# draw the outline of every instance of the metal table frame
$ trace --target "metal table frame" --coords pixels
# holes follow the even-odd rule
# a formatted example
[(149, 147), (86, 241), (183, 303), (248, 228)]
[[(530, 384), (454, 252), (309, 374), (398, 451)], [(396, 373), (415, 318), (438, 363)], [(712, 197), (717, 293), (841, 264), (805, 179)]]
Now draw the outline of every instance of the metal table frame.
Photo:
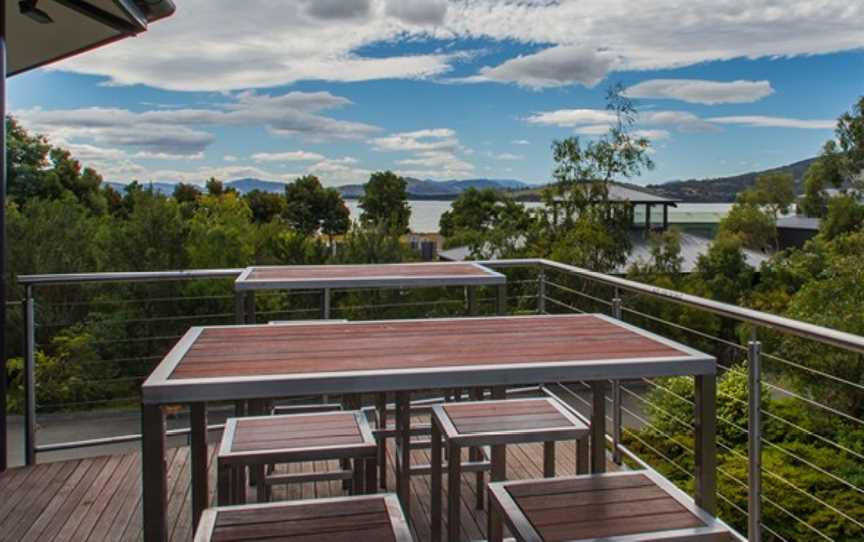
[[(255, 323), (255, 295), (256, 291), (277, 290), (322, 290), (321, 311), (321, 318), (330, 319), (332, 290), (337, 289), (344, 290), (364, 288), (428, 288), (454, 286), (462, 286), (468, 289), (469, 313), (474, 314), (474, 288), (480, 286), (497, 286), (498, 305), (497, 310), (498, 314), (503, 314), (506, 309), (506, 276), (476, 262), (418, 262), (397, 264), (374, 264), (384, 270), (389, 267), (420, 266), (455, 267), (473, 266), (479, 272), (475, 275), (434, 275), (408, 276), (385, 273), (379, 276), (352, 276), (348, 271), (355, 267), (369, 268), (369, 265), (353, 265), (335, 266), (331, 265), (301, 266), (252, 266), (245, 269), (235, 281), (235, 309), (238, 323)], [(261, 279), (250, 278), (256, 270), (286, 268), (316, 270), (324, 268), (331, 270), (342, 267), (346, 270), (346, 275), (334, 277), (324, 277)]]
[[(205, 328), (192, 327), (167, 355), (142, 386), (142, 467), (144, 540), (166, 541), (167, 480), (165, 468), (166, 422), (163, 405), (190, 404), (192, 501), (193, 523), (196, 527), (201, 514), (208, 504), (207, 454), (206, 431), (207, 425), (206, 402), (264, 399), (297, 395), (349, 394), (383, 392), (396, 392), (397, 445), (400, 451), (396, 466), (410, 464), (410, 391), (462, 387), (498, 387), (557, 382), (590, 381), (594, 394), (591, 422), (591, 472), (604, 472), (606, 465), (605, 423), (606, 419), (605, 391), (608, 380), (673, 376), (694, 376), (696, 385), (695, 410), (696, 504), (712, 514), (716, 508), (716, 361), (714, 357), (602, 314), (548, 316), (515, 316), (506, 318), (598, 318), (680, 351), (680, 356), (585, 360), (544, 363), (477, 365), (400, 369), (303, 373), (170, 380), (170, 376)], [(405, 475), (397, 475), (397, 491), (409, 518), (409, 486), (407, 469), (400, 469)], [(306, 325), (349, 326), (368, 322), (320, 322)], [(463, 318), (431, 319), (431, 321), (467, 320)], [(221, 329), (246, 326), (213, 326)], [(486, 317), (477, 320), (493, 320), (501, 317)]]

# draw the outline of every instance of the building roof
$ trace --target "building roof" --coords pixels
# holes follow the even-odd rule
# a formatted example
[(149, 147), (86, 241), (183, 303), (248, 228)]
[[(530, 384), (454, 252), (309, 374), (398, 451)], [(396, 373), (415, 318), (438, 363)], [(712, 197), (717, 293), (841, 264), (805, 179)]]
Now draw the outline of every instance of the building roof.
[(18, 1), (8, 0), (5, 4), (5, 14), (8, 50), (7, 57), (7, 75), (13, 75), (44, 65), (147, 30), (148, 23), (171, 15), (175, 8), (172, 0), (91, 0), (80, 2), (41, 1), (30, 7), (22, 9)]
[(809, 217), (794, 215), (777, 218), (776, 224), (777, 228), (786, 229), (793, 229), (813, 231), (817, 231), (820, 226), (820, 219), (818, 218)]
[[(712, 242), (710, 239), (681, 231), (680, 245), (681, 243), (682, 272), (689, 273), (694, 271), (700, 255), (706, 254)], [(649, 262), (651, 257), (651, 246), (649, 241), (641, 232), (630, 232), (631, 251), (625, 264), (614, 271), (615, 274), (624, 274), (633, 264)], [(440, 252), (439, 256), (443, 259), (453, 261), (461, 261), (470, 258), (469, 246), (460, 246)], [(770, 254), (748, 249), (743, 249), (744, 256), (749, 265), (757, 269), (770, 258)]]
[(614, 202), (628, 202), (636, 204), (662, 204), (676, 206), (678, 200), (673, 199), (660, 196), (646, 191), (640, 190), (611, 181), (608, 185), (608, 200)]

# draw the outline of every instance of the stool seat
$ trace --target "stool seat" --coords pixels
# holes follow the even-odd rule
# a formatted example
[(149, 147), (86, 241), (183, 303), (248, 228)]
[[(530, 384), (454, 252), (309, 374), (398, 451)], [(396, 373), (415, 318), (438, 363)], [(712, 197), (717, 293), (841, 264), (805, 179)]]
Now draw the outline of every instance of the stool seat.
[(385, 542), (410, 542), (414, 540), (395, 494), (379, 495), (322, 499), (311, 501), (301, 501), (209, 508), (203, 512), (195, 537), (195, 542), (256, 540), (290, 540), (294, 542), (346, 542), (360, 540), (371, 540)]
[(237, 418), (231, 418), (227, 420), (219, 452), (219, 458), (227, 462), (242, 462), (253, 456), (258, 460), (270, 459), (275, 462), (351, 456), (359, 452), (367, 452), (377, 445), (366, 417), (360, 412), (348, 411)]
[[(448, 497), (447, 518), (448, 541), (458, 541), (460, 534), (459, 494), (463, 469), (461, 462), (461, 449), (465, 447), (485, 448), (490, 446), (491, 481), (506, 480), (506, 445), (543, 442), (543, 470), (546, 477), (555, 477), (555, 442), (563, 440), (577, 440), (577, 449), (584, 447), (579, 441), (588, 437), (589, 427), (565, 408), (560, 402), (549, 398), (518, 399), (442, 404), (433, 407), (431, 503), (431, 538), (433, 542), (441, 541), (443, 489), (442, 485), (443, 447), (448, 450), (447, 477)], [(499, 535), (501, 523), (493, 510), (489, 510), (487, 531), (490, 539)], [(477, 496), (484, 493), (482, 475), (477, 476)], [(584, 457), (584, 453), (577, 452), (578, 456)], [(478, 508), (483, 503), (478, 498)]]
[[(217, 455), (218, 469), (218, 496), (220, 505), (243, 503), (245, 496), (245, 470), (248, 466), (255, 475), (258, 501), (267, 501), (270, 496), (269, 485), (330, 480), (351, 480), (351, 487), (355, 494), (360, 492), (365, 481), (366, 492), (375, 493), (377, 483), (377, 443), (364, 413), (360, 411), (339, 411), (287, 415), (228, 418)], [(337, 459), (343, 462), (342, 470), (324, 473), (267, 475), (266, 467), (274, 464)]]
[[(524, 480), (489, 484), (490, 506), (501, 516), (518, 542), (605, 540), (609, 542), (632, 542), (646, 540), (682, 540), (711, 542), (733, 540), (732, 531), (723, 523), (695, 505), (689, 497), (668, 481), (650, 471), (627, 471), (552, 479)], [(501, 538), (490, 538), (490, 542), (498, 542)]]
[(529, 398), (525, 399), (443, 404), (435, 407), (436, 415), (448, 441), (462, 445), (487, 445), (538, 442), (582, 438), (588, 430), (588, 426), (568, 412), (556, 401), (546, 398)]

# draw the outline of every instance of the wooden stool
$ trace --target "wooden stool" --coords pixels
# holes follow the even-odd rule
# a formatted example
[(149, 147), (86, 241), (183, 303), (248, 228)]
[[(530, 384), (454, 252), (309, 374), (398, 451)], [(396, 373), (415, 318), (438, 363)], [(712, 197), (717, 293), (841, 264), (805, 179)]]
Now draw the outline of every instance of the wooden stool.
[(414, 541), (403, 512), (394, 494), (368, 496), (348, 497), (211, 508), (204, 510), (194, 538), (194, 542), (257, 540), (290, 540), (294, 542), (344, 542), (360, 540), (400, 542), (410, 542)]
[[(258, 502), (268, 501), (270, 485), (330, 480), (352, 480), (352, 492), (357, 494), (362, 492), (365, 474), (366, 493), (375, 493), (377, 481), (376, 443), (365, 415), (360, 411), (237, 418), (228, 418), (217, 457), (218, 469), (218, 501), (220, 505), (243, 503), (245, 499), (245, 468), (250, 467), (256, 473)], [(353, 469), (319, 473), (277, 474), (265, 476), (266, 465), (331, 459), (344, 459), (353, 461)]]
[[(462, 465), (461, 452), (463, 447), (480, 447), (491, 446), (491, 481), (500, 481), (506, 478), (506, 444), (544, 442), (544, 476), (551, 477), (555, 476), (555, 440), (584, 440), (590, 429), (557, 401), (547, 398), (518, 399), (444, 404), (433, 407), (432, 452), (432, 540), (438, 542), (441, 538), (442, 508), (442, 439), (447, 446), (448, 455), (448, 541), (456, 542), (460, 535), (460, 502)], [(488, 534), (490, 538), (501, 531), (501, 522), (490, 508), (489, 515)], [(483, 487), (477, 487), (478, 494), (483, 491)]]
[[(503, 518), (515, 539), (521, 542), (538, 542), (542, 540), (564, 540), (571, 541), (596, 540), (630, 542), (646, 540), (679, 540), (713, 542), (742, 539), (733, 535), (729, 527), (694, 504), (692, 499), (668, 481), (653, 471), (625, 471), (560, 478), (553, 480), (524, 480), (489, 484), (490, 506)], [(500, 537), (489, 538), (489, 542), (500, 542)]]

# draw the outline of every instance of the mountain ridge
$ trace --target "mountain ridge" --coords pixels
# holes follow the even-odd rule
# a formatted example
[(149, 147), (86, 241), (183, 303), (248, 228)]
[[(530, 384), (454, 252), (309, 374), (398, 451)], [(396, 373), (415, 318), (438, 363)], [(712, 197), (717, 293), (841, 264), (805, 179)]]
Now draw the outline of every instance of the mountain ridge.
[[(698, 179), (676, 180), (642, 186), (629, 183), (621, 183), (626, 186), (653, 194), (691, 203), (720, 203), (733, 202), (738, 193), (753, 185), (758, 176), (769, 172), (789, 171), (793, 176), (796, 195), (803, 193), (803, 179), (805, 171), (817, 158), (809, 158), (789, 164), (730, 176)], [(535, 201), (540, 199), (540, 190), (544, 185), (530, 183), (515, 179), (489, 179), (485, 178), (459, 179), (441, 181), (425, 180), (406, 177), (409, 200), (453, 200), (468, 188), (490, 188), (510, 192), (514, 198), (524, 201)], [(235, 189), (242, 194), (255, 190), (282, 193), (286, 183), (279, 181), (271, 181), (254, 178), (241, 178), (225, 182), (225, 186)], [(363, 184), (347, 184), (337, 187), (345, 199), (353, 200), (362, 197)], [(157, 192), (169, 195), (173, 193), (176, 183), (170, 182), (141, 183), (146, 187), (152, 186)], [(122, 192), (126, 184), (106, 181), (106, 184)]]

